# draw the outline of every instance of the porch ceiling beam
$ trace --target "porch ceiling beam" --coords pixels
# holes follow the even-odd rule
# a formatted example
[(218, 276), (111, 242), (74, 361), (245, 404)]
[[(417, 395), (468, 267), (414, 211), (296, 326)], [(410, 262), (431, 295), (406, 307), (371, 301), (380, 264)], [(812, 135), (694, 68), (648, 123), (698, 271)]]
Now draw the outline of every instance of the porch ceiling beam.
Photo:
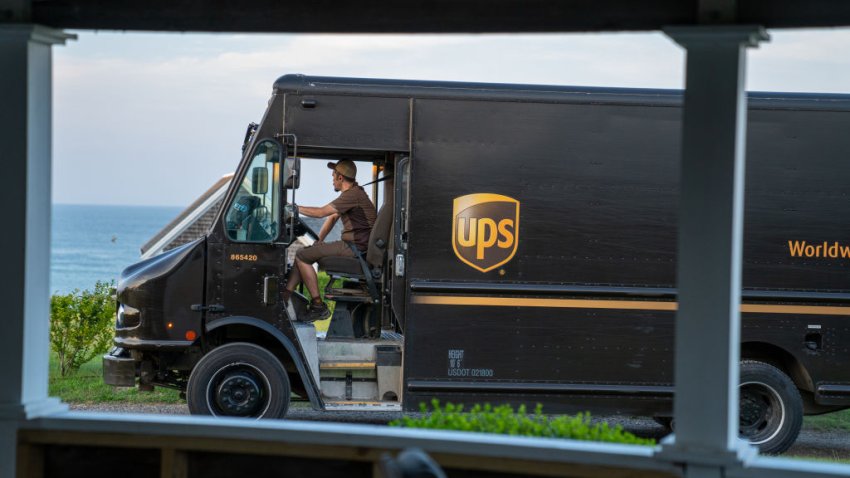
[(245, 0), (238, 2), (218, 0), (147, 0), (143, 5), (129, 0), (0, 0), (0, 22), (32, 22), (58, 28), (81, 29), (231, 32), (372, 32), (377, 33), (408, 32), (459, 33), (633, 31), (659, 30), (668, 25), (732, 24), (757, 24), (769, 28), (850, 26), (850, 2), (842, 0), (411, 0), (403, 2), (387, 0), (363, 0), (356, 2), (337, 0)]

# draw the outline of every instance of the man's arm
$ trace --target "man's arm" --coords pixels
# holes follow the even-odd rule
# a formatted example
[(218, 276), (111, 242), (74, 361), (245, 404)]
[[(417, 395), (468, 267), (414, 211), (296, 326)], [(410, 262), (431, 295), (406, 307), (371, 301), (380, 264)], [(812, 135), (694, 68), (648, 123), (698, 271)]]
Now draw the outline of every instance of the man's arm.
[(338, 211), (330, 203), (322, 207), (299, 206), (298, 210), (300, 214), (310, 217), (317, 218), (322, 218), (330, 216), (334, 214), (338, 214)]
[(327, 217), (322, 227), (318, 234), (318, 242), (323, 242), (328, 233), (329, 233), (340, 216), (336, 213)]

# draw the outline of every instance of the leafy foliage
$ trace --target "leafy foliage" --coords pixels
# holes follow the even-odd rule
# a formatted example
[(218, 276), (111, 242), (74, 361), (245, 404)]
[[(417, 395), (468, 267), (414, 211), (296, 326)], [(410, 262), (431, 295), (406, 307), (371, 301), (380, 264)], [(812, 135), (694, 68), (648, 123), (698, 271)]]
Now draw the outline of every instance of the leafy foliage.
[(91, 360), (97, 355), (106, 351), (112, 341), (115, 312), (115, 301), (111, 294), (112, 283), (97, 281), (93, 291), (86, 290), (82, 291), (76, 290), (66, 295), (55, 295), (51, 297), (51, 307), (50, 338), (51, 346), (57, 357), (59, 364), (60, 375), (64, 377), (70, 373), (79, 369), (81, 365)]
[(638, 437), (624, 430), (620, 425), (612, 426), (603, 422), (592, 422), (589, 413), (574, 415), (547, 416), (542, 413), (542, 405), (538, 404), (533, 413), (529, 413), (523, 404), (515, 411), (509, 404), (493, 407), (489, 404), (476, 404), (466, 413), (462, 405), (448, 403), (441, 407), (439, 401), (435, 399), (430, 403), (433, 409), (429, 412), (427, 404), (420, 404), (421, 417), (406, 416), (392, 422), (389, 426), (490, 433), (520, 436), (557, 438), (644, 445), (655, 445), (655, 440)]

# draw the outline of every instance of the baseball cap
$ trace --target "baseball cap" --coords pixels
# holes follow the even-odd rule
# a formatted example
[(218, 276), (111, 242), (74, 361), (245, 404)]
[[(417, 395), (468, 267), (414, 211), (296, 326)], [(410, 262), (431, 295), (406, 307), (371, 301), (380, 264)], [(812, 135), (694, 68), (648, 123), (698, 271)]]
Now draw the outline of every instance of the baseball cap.
[(357, 170), (356, 166), (353, 161), (345, 159), (347, 160), (341, 160), (335, 163), (333, 162), (328, 162), (327, 167), (335, 171), (339, 174), (347, 178), (352, 180), (356, 179)]

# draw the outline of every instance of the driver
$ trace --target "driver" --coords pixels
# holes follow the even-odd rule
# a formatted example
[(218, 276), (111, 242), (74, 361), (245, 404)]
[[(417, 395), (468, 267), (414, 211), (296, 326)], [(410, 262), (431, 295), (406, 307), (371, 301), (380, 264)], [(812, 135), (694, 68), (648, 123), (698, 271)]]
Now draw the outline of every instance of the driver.
[[(330, 316), (329, 308), (323, 301), (319, 293), (317, 275), (312, 265), (320, 259), (328, 256), (356, 257), (349, 244), (354, 244), (361, 253), (367, 249), (370, 233), (376, 219), (375, 207), (364, 190), (356, 181), (356, 166), (352, 160), (341, 160), (335, 163), (330, 162), (326, 165), (332, 170), (333, 191), (341, 193), (334, 201), (322, 207), (312, 207), (302, 206), (297, 210), (303, 215), (316, 218), (326, 218), (315, 243), (298, 251), (295, 257), (295, 265), (292, 269), (283, 294), (284, 301), (288, 302), (296, 286), (303, 281), (312, 298), (304, 321), (324, 320)], [(327, 243), (322, 242), (340, 217), (343, 222), (342, 240)]]

